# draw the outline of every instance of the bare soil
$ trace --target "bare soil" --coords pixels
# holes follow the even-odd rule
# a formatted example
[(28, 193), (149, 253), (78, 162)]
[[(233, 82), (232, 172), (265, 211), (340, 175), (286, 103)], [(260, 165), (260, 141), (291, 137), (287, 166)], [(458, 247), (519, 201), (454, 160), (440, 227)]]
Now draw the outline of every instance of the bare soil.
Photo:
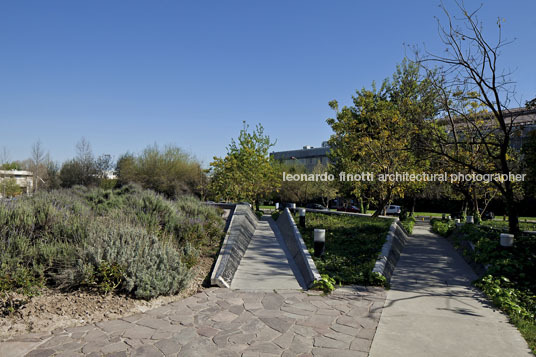
[(90, 292), (78, 291), (68, 293), (46, 288), (37, 296), (33, 297), (24, 305), (10, 316), (0, 317), (0, 341), (6, 340), (13, 336), (27, 333), (48, 332), (61, 328), (84, 325), (105, 320), (116, 319), (152, 309), (185, 298), (203, 290), (203, 281), (209, 273), (213, 262), (213, 258), (201, 258), (199, 263), (193, 269), (194, 275), (188, 287), (179, 294), (171, 296), (162, 296), (148, 301), (135, 299), (127, 296), (113, 294), (105, 295)]

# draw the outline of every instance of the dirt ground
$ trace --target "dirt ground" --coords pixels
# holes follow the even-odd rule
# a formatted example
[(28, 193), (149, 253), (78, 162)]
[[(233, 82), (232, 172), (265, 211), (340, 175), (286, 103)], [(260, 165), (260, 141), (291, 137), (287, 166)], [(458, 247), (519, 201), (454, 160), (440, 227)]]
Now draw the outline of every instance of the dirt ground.
[(84, 325), (110, 319), (115, 319), (146, 311), (185, 298), (203, 290), (202, 282), (210, 271), (213, 262), (212, 258), (202, 258), (200, 262), (194, 269), (194, 277), (191, 281), (188, 288), (179, 294), (171, 296), (162, 296), (148, 301), (135, 299), (114, 294), (104, 295), (81, 291), (66, 293), (45, 288), (40, 295), (31, 298), (29, 302), (10, 316), (0, 318), (0, 342), (12, 336), (32, 332), (48, 332), (60, 328)]

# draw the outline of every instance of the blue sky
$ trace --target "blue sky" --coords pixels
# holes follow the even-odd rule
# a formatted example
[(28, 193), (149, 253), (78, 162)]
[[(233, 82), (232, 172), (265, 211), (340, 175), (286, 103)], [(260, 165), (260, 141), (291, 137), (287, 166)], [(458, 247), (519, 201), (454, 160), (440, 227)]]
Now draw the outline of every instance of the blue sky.
[[(193, 154), (207, 166), (214, 155), (224, 155), (231, 138), (237, 136), (245, 119), (251, 126), (261, 122), (267, 134), (278, 141), (273, 150), (287, 150), (309, 145), (318, 146), (329, 137), (331, 131), (325, 120), (333, 114), (327, 103), (332, 99), (348, 105), (355, 91), (391, 75), (406, 53), (404, 43), (425, 45), (440, 52), (434, 16), (442, 16), (436, 1), (188, 1), (4, 1), (0, 2), (0, 149), (6, 147), (12, 160), (29, 158), (32, 144), (39, 138), (54, 160), (61, 162), (75, 155), (75, 145), (83, 135), (89, 140), (96, 154), (108, 153), (116, 157), (127, 151), (137, 153), (150, 144), (175, 144)], [(536, 72), (534, 66), (536, 55), (536, 1), (486, 1), (480, 15), (487, 29), (493, 29), (498, 16), (504, 17), (503, 35), (516, 40), (500, 58), (505, 67), (514, 71), (518, 94), (523, 102), (536, 96)], [(468, 8), (480, 5), (480, 1), (465, 1)], [(453, 2), (444, 1), (452, 9)]]

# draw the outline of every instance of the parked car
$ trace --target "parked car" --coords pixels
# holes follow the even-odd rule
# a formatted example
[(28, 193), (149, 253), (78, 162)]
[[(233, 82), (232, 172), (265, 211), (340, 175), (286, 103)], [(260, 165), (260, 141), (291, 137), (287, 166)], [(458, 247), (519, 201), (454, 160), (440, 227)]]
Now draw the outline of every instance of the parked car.
[(296, 206), (296, 204), (294, 203), (280, 203), (279, 206), (279, 210), (283, 211), (286, 208), (292, 209), (294, 205), (295, 208)]
[(306, 206), (306, 208), (313, 209), (321, 210), (325, 210), (328, 209), (324, 206), (320, 204), (316, 203), (308, 203)]
[(337, 211), (345, 212), (360, 213), (360, 209), (357, 207), (353, 205), (349, 205), (351, 206), (337, 208)]
[(401, 212), (401, 206), (395, 205), (389, 205), (386, 209), (386, 214), (389, 215), (399, 215)]

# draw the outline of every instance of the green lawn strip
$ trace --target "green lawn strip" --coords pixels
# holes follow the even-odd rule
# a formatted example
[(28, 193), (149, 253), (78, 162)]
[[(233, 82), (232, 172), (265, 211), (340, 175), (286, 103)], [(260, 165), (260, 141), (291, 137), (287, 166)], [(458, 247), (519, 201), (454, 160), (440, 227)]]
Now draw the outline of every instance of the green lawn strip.
[[(482, 224), (491, 227), (501, 229), (507, 229), (508, 227), (508, 221), (500, 221), (492, 220), (494, 221), (488, 220), (490, 221), (483, 221)], [(519, 225), (521, 230), (526, 231), (536, 231), (536, 223), (524, 222), (520, 220)]]
[(475, 246), (475, 251), (465, 250), (464, 254), (472, 260), (488, 268), (485, 276), (474, 283), (480, 288), (493, 303), (498, 308), (507, 314), (512, 322), (519, 330), (527, 342), (532, 351), (536, 353), (536, 236), (530, 235), (517, 236), (513, 247), (505, 248), (500, 246), (499, 231), (488, 231), (484, 228), (473, 225), (464, 225), (461, 229), (456, 229), (450, 237), (455, 246), (460, 246), (462, 240), (470, 241)]
[[(320, 274), (326, 274), (341, 284), (382, 285), (382, 281), (376, 274), (372, 274), (372, 270), (383, 245), (392, 220), (376, 218), (340, 215), (330, 215), (318, 213), (307, 213), (306, 228), (299, 228), (307, 247), (311, 254)], [(314, 241), (313, 233), (315, 228), (326, 229), (326, 248), (324, 257), (320, 258), (314, 257)]]
[(262, 210), (275, 210), (275, 205), (261, 205), (258, 207)]
[(443, 214), (445, 214), (449, 215), (449, 213), (447, 212), (440, 213), (432, 212), (414, 212), (414, 216), (435, 217), (442, 217)]
[[(536, 217), (521, 216), (517, 218), (521, 221), (536, 221)], [(508, 221), (508, 216), (495, 216), (494, 221)]]

